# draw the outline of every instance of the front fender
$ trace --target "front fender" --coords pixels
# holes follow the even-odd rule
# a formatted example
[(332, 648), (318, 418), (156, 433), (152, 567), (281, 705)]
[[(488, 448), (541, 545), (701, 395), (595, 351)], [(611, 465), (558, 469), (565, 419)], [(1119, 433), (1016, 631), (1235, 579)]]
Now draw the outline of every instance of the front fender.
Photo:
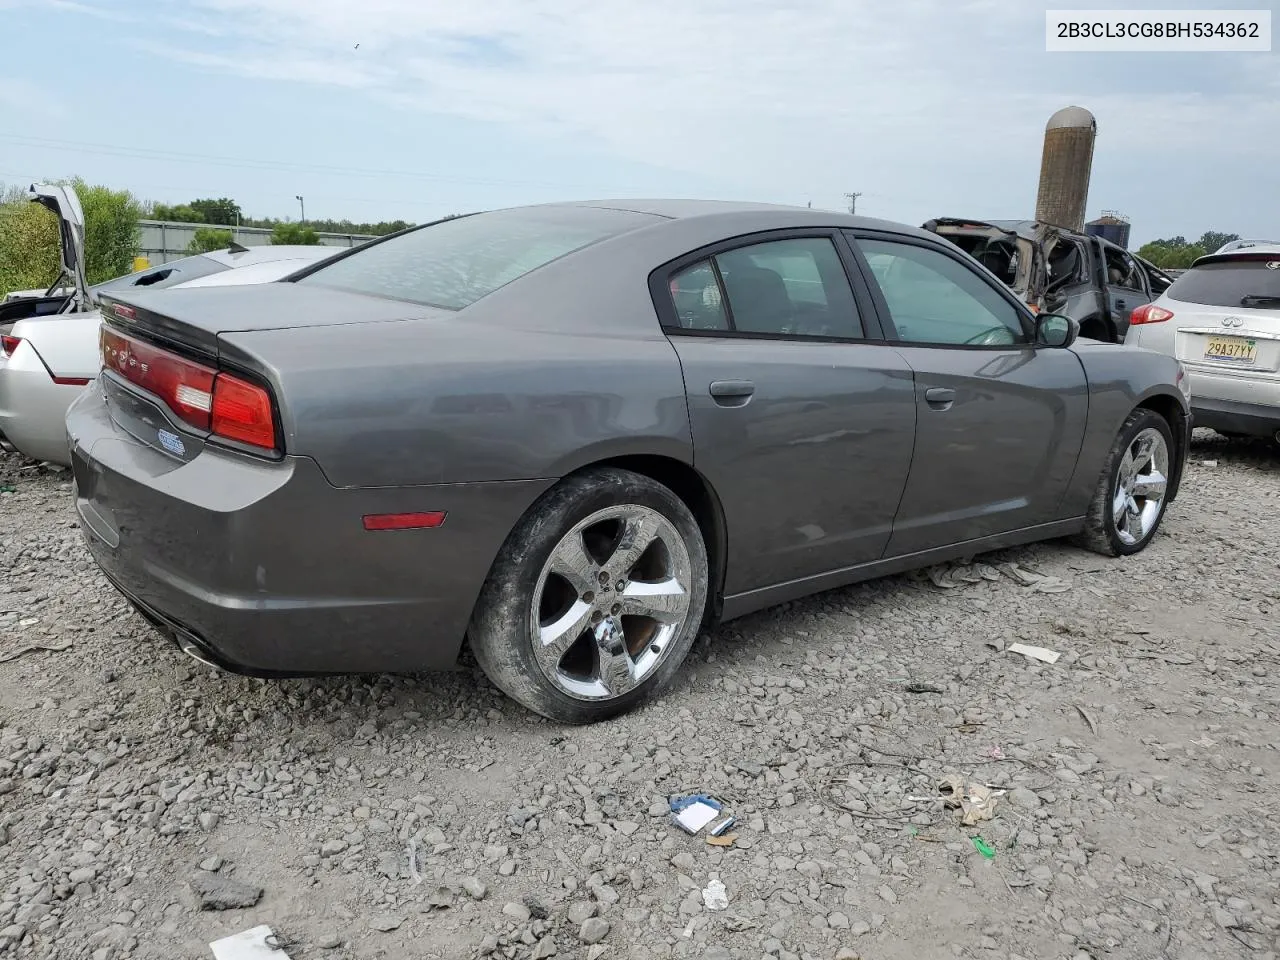
[(1189, 443), (1190, 408), (1178, 387), (1179, 365), (1174, 358), (1139, 348), (1079, 340), (1072, 348), (1080, 358), (1089, 388), (1089, 407), (1084, 440), (1074, 473), (1063, 502), (1062, 513), (1064, 518), (1084, 516), (1112, 443), (1125, 420), (1135, 408), (1145, 405), (1176, 415), (1170, 417), (1175, 440), (1170, 497), (1175, 496), (1180, 481)]

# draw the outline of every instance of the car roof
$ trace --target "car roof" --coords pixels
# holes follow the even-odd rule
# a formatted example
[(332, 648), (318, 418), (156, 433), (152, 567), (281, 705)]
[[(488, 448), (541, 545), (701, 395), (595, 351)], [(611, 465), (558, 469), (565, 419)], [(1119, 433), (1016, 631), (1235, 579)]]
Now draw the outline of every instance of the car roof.
[(789, 225), (797, 227), (818, 226), (887, 231), (937, 241), (936, 235), (904, 223), (848, 214), (844, 212), (791, 205), (758, 202), (685, 199), (608, 199), (531, 205), (527, 208), (592, 208), (617, 210), (680, 222), (723, 220), (746, 233), (756, 229), (771, 229)]
[(1192, 268), (1207, 264), (1223, 262), (1255, 260), (1260, 257), (1275, 256), (1280, 257), (1280, 243), (1264, 243), (1260, 242), (1249, 246), (1239, 247), (1225, 252), (1221, 249), (1217, 252), (1200, 257), (1191, 263)]
[(316, 260), (339, 252), (346, 248), (326, 245), (280, 245), (263, 244), (246, 247), (227, 248), (206, 252), (204, 256), (231, 267), (235, 267), (286, 259)]

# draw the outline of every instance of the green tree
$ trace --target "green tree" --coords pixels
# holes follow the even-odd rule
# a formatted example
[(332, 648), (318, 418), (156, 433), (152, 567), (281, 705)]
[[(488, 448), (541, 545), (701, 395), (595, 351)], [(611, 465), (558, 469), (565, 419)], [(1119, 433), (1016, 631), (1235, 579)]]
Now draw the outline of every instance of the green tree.
[(139, 222), (142, 212), (142, 204), (127, 191), (117, 191), (101, 185), (90, 185), (78, 177), (69, 181), (78, 194), (85, 218), (85, 264), (88, 283), (95, 284), (129, 273), (140, 248)]
[(309, 225), (288, 222), (290, 223), (275, 223), (269, 243), (275, 245), (318, 245), (320, 241), (316, 230)]
[[(59, 275), (61, 259), (57, 217), (45, 208), (29, 201), (25, 189), (14, 189), (6, 193), (0, 207), (0, 292), (50, 286)], [(85, 263), (88, 282), (93, 284), (128, 273), (139, 250), (139, 221), (142, 211), (141, 204), (126, 191), (117, 191), (101, 185), (89, 185), (80, 177), (59, 183), (72, 186), (78, 195), (85, 218)]]
[(200, 215), (202, 222), (218, 225), (234, 225), (239, 223), (241, 219), (241, 209), (235, 201), (225, 197), (217, 199), (198, 199), (190, 202), (189, 208)]
[(1196, 244), (1208, 253), (1212, 253), (1216, 251), (1225, 244), (1240, 239), (1240, 235), (1233, 233), (1226, 233), (1214, 231), (1206, 231)]
[(205, 222), (202, 213), (194, 209), (189, 205), (177, 205), (155, 204), (152, 209), (152, 218), (159, 220), (181, 222)]
[(57, 219), (51, 211), (28, 201), (25, 189), (16, 187), (6, 192), (0, 202), (0, 297), (14, 290), (46, 288), (56, 280), (60, 269), (60, 245)]
[(1163, 269), (1186, 269), (1195, 260), (1207, 252), (1200, 244), (1189, 244), (1182, 235), (1169, 239), (1156, 240), (1146, 244), (1137, 251), (1138, 256)]
[(189, 253), (200, 253), (223, 249), (229, 247), (233, 239), (232, 231), (213, 227), (198, 227), (195, 232), (192, 240), (187, 248)]

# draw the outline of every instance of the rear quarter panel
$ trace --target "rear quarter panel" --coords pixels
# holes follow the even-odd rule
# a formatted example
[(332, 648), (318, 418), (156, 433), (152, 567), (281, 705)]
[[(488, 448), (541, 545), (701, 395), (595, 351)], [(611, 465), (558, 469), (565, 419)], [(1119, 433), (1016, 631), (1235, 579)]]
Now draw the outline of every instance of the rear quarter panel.
[(243, 350), (262, 363), (279, 399), (286, 451), (314, 458), (335, 487), (360, 487), (557, 478), (593, 461), (628, 454), (663, 455), (691, 463), (692, 449), (683, 381), (675, 351), (654, 324), (654, 335), (565, 334), (506, 329), (460, 314), (440, 319), (223, 334), (219, 348), (230, 357)]
[[(1090, 401), (1085, 436), (1077, 466), (1063, 502), (1062, 517), (1074, 517), (1084, 515), (1094, 492), (1109, 451), (1124, 421), (1135, 408), (1157, 397), (1167, 404), (1171, 399), (1184, 418), (1189, 416), (1189, 408), (1177, 385), (1178, 364), (1174, 359), (1150, 351), (1118, 345), (1079, 341), (1072, 348), (1080, 358), (1089, 383)], [(1177, 446), (1175, 484), (1180, 477), (1185, 448), (1178, 424), (1172, 428)]]
[(51, 374), (58, 378), (96, 379), (100, 366), (99, 333), (101, 318), (99, 311), (93, 310), (20, 320), (13, 326), (12, 335), (27, 339), (34, 345)]

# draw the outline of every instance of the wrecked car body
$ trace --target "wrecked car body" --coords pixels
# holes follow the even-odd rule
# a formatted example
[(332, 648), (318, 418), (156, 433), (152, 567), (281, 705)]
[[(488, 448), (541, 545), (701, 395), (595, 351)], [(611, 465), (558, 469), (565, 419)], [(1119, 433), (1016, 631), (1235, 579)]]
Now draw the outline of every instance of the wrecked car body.
[(966, 251), (1011, 289), (1034, 311), (1068, 315), (1080, 323), (1082, 337), (1118, 344), (1124, 340), (1132, 310), (1157, 298), (1173, 281), (1168, 274), (1120, 246), (1104, 239), (1033, 220), (1002, 220), (984, 221), (945, 217), (928, 220), (922, 228), (938, 234)]

